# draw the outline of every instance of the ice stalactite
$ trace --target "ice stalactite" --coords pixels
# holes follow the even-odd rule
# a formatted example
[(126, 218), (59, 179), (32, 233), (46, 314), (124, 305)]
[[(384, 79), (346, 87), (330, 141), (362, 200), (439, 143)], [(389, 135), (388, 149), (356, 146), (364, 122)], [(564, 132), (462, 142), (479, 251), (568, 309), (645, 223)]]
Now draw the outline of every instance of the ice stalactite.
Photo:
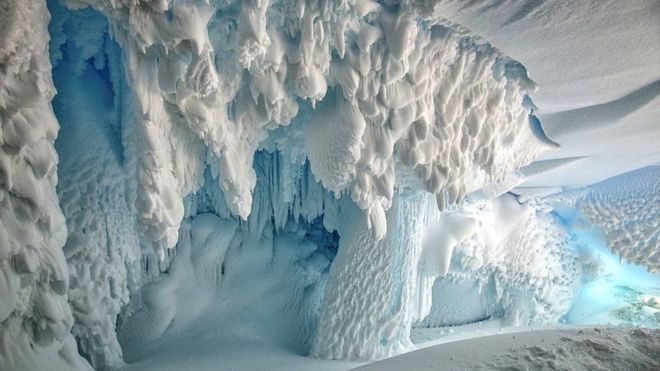
[[(211, 168), (232, 213), (244, 219), (250, 214), (255, 179), (251, 158), (274, 128), (288, 125), (299, 110), (298, 100), (309, 100), (314, 107), (318, 101), (329, 100), (305, 129), (306, 152), (315, 175), (329, 191), (346, 192), (369, 217), (368, 226), (379, 240), (386, 234), (385, 214), (394, 192), (396, 159), (415, 170), (427, 189), (437, 195), (441, 207), (458, 202), (466, 194), (490, 182), (496, 182), (549, 147), (531, 131), (527, 115), (521, 103), (526, 90), (535, 88), (521, 64), (500, 55), (495, 49), (439, 22), (414, 3), (402, 5), (395, 13), (376, 3), (260, 2), (143, 5), (90, 0), (69, 2), (74, 5), (90, 4), (109, 18), (113, 34), (124, 50), (126, 71), (137, 105), (136, 119), (138, 192), (137, 206), (141, 227), (158, 252), (175, 244), (179, 222), (183, 216), (182, 199), (199, 185), (199, 181), (171, 169), (178, 169), (170, 153), (178, 149), (166, 140), (174, 122), (179, 120), (186, 129), (204, 143)], [(325, 123), (321, 113), (330, 113), (339, 120)], [(200, 159), (189, 157), (186, 161), (199, 164)]]
[[(349, 80), (340, 80), (342, 96), (337, 96), (334, 111), (321, 117), (337, 117), (332, 122), (311, 119), (307, 129), (310, 161), (314, 171), (326, 187), (342, 189), (336, 183), (346, 172), (352, 200), (368, 215), (364, 221), (352, 223), (375, 231), (373, 240), (356, 232), (340, 232), (340, 252), (330, 275), (314, 354), (324, 358), (343, 359), (369, 359), (387, 356), (404, 350), (409, 344), (408, 332), (412, 322), (430, 309), (430, 288), (434, 278), (443, 273), (426, 271), (418, 274), (417, 262), (422, 250), (422, 239), (396, 240), (397, 236), (416, 223), (424, 225), (418, 214), (407, 221), (385, 216), (398, 211), (387, 212), (395, 190), (394, 163), (395, 154), (402, 165), (413, 168), (424, 189), (436, 194), (438, 206), (443, 209), (461, 202), (465, 195), (492, 183), (501, 183), (521, 165), (532, 160), (537, 153), (553, 146), (531, 132), (527, 115), (521, 105), (523, 88), (529, 83), (521, 66), (500, 56), (497, 51), (442, 26), (435, 26), (428, 30), (417, 30), (415, 21), (400, 15), (391, 20), (385, 13), (382, 23), (393, 22), (393, 28), (402, 27), (396, 34), (415, 35), (408, 47), (389, 41), (381, 46), (387, 51), (375, 67), (349, 64), (350, 58), (336, 63), (355, 77), (354, 86), (367, 87), (374, 81), (383, 82), (377, 95), (369, 96), (369, 89), (361, 95), (350, 89)], [(452, 246), (432, 246), (445, 252), (444, 265), (448, 267)], [(393, 308), (382, 303), (401, 299), (403, 307)], [(388, 281), (388, 273), (401, 271), (402, 276)], [(338, 138), (324, 144), (320, 138)], [(369, 327), (364, 323), (381, 323)], [(404, 286), (397, 290), (389, 285)], [(395, 231), (385, 232), (385, 226)], [(408, 77), (396, 79), (397, 74)], [(396, 60), (403, 53), (405, 59)]]
[[(484, 42), (437, 18), (416, 2), (404, 2), (395, 8), (376, 2), (256, 1), (204, 2), (167, 2), (71, 0), (65, 2), (74, 9), (89, 5), (107, 17), (112, 38), (120, 44), (131, 104), (124, 115), (122, 134), (129, 176), (135, 178), (135, 209), (141, 234), (161, 257), (176, 244), (181, 223), (186, 213), (184, 197), (200, 189), (209, 178), (202, 175), (207, 167), (226, 205), (224, 217), (244, 219), (257, 235), (270, 220), (260, 213), (271, 214), (256, 191), (255, 152), (263, 148), (286, 149), (288, 140), (273, 140), (278, 135), (295, 139), (300, 147), (294, 155), (299, 166), (307, 157), (312, 174), (324, 189), (351, 200), (350, 215), (369, 232), (346, 230), (347, 239), (340, 232), (343, 255), (358, 259), (343, 258), (333, 265), (328, 287), (338, 287), (363, 273), (350, 271), (366, 259), (369, 251), (387, 251), (383, 265), (403, 265), (401, 290), (375, 286), (370, 291), (384, 290), (383, 300), (392, 301), (403, 292), (413, 298), (421, 241), (403, 249), (401, 233), (413, 223), (399, 221), (399, 211), (389, 211), (397, 191), (396, 167), (407, 168), (419, 184), (415, 192), (433, 193), (441, 210), (460, 203), (465, 195), (492, 183), (501, 183), (512, 172), (553, 146), (534, 130), (522, 101), (527, 91), (536, 88), (523, 67)], [(363, 324), (365, 337), (351, 339), (345, 327), (333, 325), (329, 316), (321, 316), (320, 328), (338, 332), (326, 335), (333, 341), (316, 347), (316, 355), (337, 358), (373, 358), (391, 354), (408, 347), (407, 330), (413, 320), (406, 310), (411, 304), (420, 313), (426, 311), (405, 301), (404, 307), (381, 313), (381, 322)], [(367, 319), (349, 307), (356, 300), (369, 309), (368, 296), (358, 287), (349, 294), (329, 290), (325, 300), (342, 309), (348, 324)], [(284, 209), (274, 208), (271, 213), (276, 220), (287, 220)], [(324, 217), (325, 227), (339, 229), (332, 216)], [(396, 231), (388, 236), (388, 226)]]
[(73, 319), (67, 300), (69, 274), (62, 248), (66, 238), (65, 219), (59, 206), (55, 188), (57, 181), (57, 155), (53, 146), (58, 130), (58, 125), (49, 102), (55, 93), (51, 77), (51, 67), (48, 57), (48, 40), (47, 25), (50, 17), (44, 1), (13, 1), (0, 4), (0, 144), (0, 364), (3, 369), (91, 369), (86, 361), (79, 356), (74, 340), (70, 333)]
[(254, 167), (257, 181), (253, 193), (253, 211), (246, 221), (239, 221), (228, 208), (222, 191), (211, 174), (206, 172), (201, 190), (188, 196), (184, 202), (186, 211), (176, 248), (168, 252), (162, 266), (163, 273), (143, 285), (139, 297), (132, 298), (131, 309), (123, 318), (118, 330), (123, 344), (131, 344), (126, 357), (135, 357), (135, 349), (143, 348), (168, 337), (167, 331), (183, 330), (199, 316), (211, 316), (219, 327), (227, 330), (227, 336), (245, 336), (244, 331), (234, 334), (232, 319), (238, 317), (246, 323), (279, 322), (275, 325), (269, 324), (260, 336), (272, 336), (271, 328), (278, 328), (278, 341), (302, 354), (307, 353), (315, 332), (325, 279), (338, 239), (337, 233), (331, 233), (332, 225), (339, 225), (339, 202), (314, 179), (308, 163), (297, 164), (290, 153), (260, 151), (255, 154)]

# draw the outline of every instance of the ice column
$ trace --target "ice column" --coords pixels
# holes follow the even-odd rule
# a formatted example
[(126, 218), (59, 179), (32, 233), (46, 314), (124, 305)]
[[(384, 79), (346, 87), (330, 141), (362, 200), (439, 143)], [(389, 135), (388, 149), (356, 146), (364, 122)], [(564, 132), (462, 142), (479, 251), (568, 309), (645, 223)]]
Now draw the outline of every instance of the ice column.
[(55, 189), (57, 182), (57, 155), (53, 145), (59, 128), (50, 104), (54, 91), (48, 54), (48, 40), (47, 27), (49, 15), (44, 1), (10, 1), (0, 4), (0, 119), (0, 366), (4, 369), (89, 369), (89, 365), (78, 355), (75, 342), (70, 333), (73, 320), (66, 297), (69, 284), (68, 270), (62, 249), (66, 236), (65, 221), (59, 206)]

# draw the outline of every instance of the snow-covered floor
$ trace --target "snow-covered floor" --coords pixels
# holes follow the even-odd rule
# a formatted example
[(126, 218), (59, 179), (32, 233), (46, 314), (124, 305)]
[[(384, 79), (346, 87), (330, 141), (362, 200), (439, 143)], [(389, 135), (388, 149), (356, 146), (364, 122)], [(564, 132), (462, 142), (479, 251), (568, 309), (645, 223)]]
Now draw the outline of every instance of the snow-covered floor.
[(499, 321), (488, 321), (481, 323), (442, 329), (414, 329), (412, 335), (418, 350), (373, 363), (321, 360), (304, 356), (266, 339), (238, 338), (212, 326), (207, 326), (190, 331), (126, 367), (126, 370), (313, 370), (341, 371), (354, 369), (363, 370), (417, 370), (428, 369), (451, 370), (476, 369), (496, 369), (517, 370), (540, 369), (598, 370), (602, 369), (653, 370), (660, 368), (660, 330), (626, 327), (559, 326), (543, 328), (499, 327)]
[(540, 329), (475, 338), (441, 344), (415, 351), (358, 368), (358, 370), (426, 370), (430, 369), (449, 370), (481, 369), (486, 370), (528, 370), (532, 369), (565, 370), (655, 370), (660, 369), (660, 330), (619, 327), (591, 327), (593, 328)]

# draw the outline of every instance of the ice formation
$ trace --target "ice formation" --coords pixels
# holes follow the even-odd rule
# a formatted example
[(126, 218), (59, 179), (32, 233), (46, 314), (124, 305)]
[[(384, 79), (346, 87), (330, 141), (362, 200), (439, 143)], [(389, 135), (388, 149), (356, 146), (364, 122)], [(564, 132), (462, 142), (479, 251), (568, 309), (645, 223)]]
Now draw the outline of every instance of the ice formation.
[(448, 5), (423, 2), (280, 0), (276, 1), (10, 0), (0, 7), (0, 369), (117, 369), (159, 350), (176, 348), (175, 338), (198, 345), (206, 336), (275, 343), (292, 352), (325, 359), (372, 360), (412, 350), (411, 327), (458, 325), (496, 316), (513, 325), (556, 324), (570, 309), (590, 261), (583, 256), (567, 214), (576, 214), (604, 235), (609, 247), (624, 259), (658, 271), (658, 168), (650, 168), (580, 190), (528, 188), (548, 171), (580, 160), (561, 158), (529, 163), (558, 145), (546, 136), (529, 95), (536, 89), (524, 66), (437, 11)]
[[(128, 82), (135, 100), (134, 134), (138, 191), (137, 211), (142, 231), (159, 252), (174, 245), (183, 213), (182, 198), (199, 186), (199, 169), (206, 160), (199, 151), (182, 151), (188, 144), (171, 141), (203, 142), (213, 174), (217, 178), (231, 212), (244, 219), (250, 214), (255, 177), (251, 158), (273, 128), (291, 123), (303, 101), (323, 103), (304, 127), (305, 155), (309, 158), (313, 172), (325, 188), (337, 193), (348, 192), (355, 203), (369, 216), (368, 226), (379, 240), (386, 232), (385, 214), (393, 197), (395, 159), (415, 170), (427, 189), (437, 195), (441, 207), (459, 202), (464, 195), (490, 182), (496, 182), (532, 159), (547, 146), (531, 132), (526, 110), (521, 105), (524, 92), (534, 87), (522, 65), (498, 54), (496, 50), (436, 21), (414, 2), (395, 13), (369, 2), (348, 3), (286, 2), (279, 3), (247, 2), (211, 5), (197, 4), (141, 4), (88, 1), (110, 20), (113, 36), (122, 47)], [(190, 135), (168, 135), (177, 127)], [(325, 116), (337, 118), (326, 123)]]
[[(414, 221), (411, 216), (394, 217), (395, 231), (387, 235), (387, 214), (395, 197), (395, 168), (401, 166), (415, 170), (401, 172), (403, 178), (411, 178), (413, 193), (426, 190), (436, 194), (440, 209), (458, 203), (468, 193), (500, 180), (553, 145), (535, 131), (522, 104), (525, 91), (535, 88), (521, 65), (499, 54), (494, 48), (436, 19), (415, 3), (395, 13), (375, 3), (250, 3), (208, 5), (187, 3), (160, 6), (90, 1), (91, 5), (107, 17), (113, 36), (121, 48), (130, 104), (124, 105), (120, 139), (125, 143), (126, 171), (135, 168), (135, 206), (141, 233), (164, 258), (164, 249), (175, 246), (184, 212), (184, 197), (202, 186), (203, 170), (208, 164), (231, 214), (244, 219), (265, 218), (261, 206), (253, 212), (256, 180), (252, 157), (257, 149), (282, 149), (299, 165), (308, 157), (312, 176), (337, 197), (346, 193), (355, 205), (343, 208), (368, 234), (360, 237), (347, 230), (340, 244), (352, 262), (356, 255), (370, 256), (368, 245), (389, 250), (403, 242)], [(347, 324), (362, 320), (358, 311), (350, 310), (346, 303), (361, 292), (343, 292), (335, 298), (328, 289), (320, 326), (336, 332), (337, 345), (325, 344), (325, 337), (319, 337), (316, 355), (333, 358), (377, 358), (409, 347), (406, 331), (413, 319), (406, 304), (395, 314), (387, 311), (385, 320), (405, 329), (399, 333), (385, 334), (381, 352), (361, 349), (364, 338), (344, 346), (347, 326), (335, 328), (326, 314), (347, 310)], [(413, 241), (411, 251), (399, 255), (411, 260), (399, 277), (391, 278), (404, 288), (384, 294), (381, 289), (373, 289), (374, 294), (394, 299), (402, 289), (415, 292), (416, 263), (421, 252), (421, 241)], [(329, 274), (330, 288), (357, 279), (355, 267), (348, 265)], [(114, 58), (106, 51), (80, 49), (89, 55), (76, 57), (80, 64), (92, 58), (97, 70), (105, 68), (102, 61)], [(75, 45), (77, 37), (89, 40), (95, 33), (90, 30), (66, 42)], [(112, 280), (126, 289), (126, 277)], [(299, 141), (296, 147), (286, 135)], [(113, 294), (117, 304), (124, 299)]]
[(55, 191), (57, 180), (57, 155), (53, 146), (59, 128), (50, 104), (54, 92), (47, 50), (47, 32), (48, 12), (44, 2), (11, 2), (0, 7), (2, 43), (0, 47), (0, 144), (0, 220), (0, 353), (1, 368), (88, 369), (86, 362), (79, 357), (74, 339), (70, 332), (73, 319), (67, 300), (69, 281), (67, 266), (62, 247), (66, 239), (66, 225)]
[[(529, 204), (520, 205), (512, 195), (507, 195), (491, 202), (478, 205), (473, 215), (477, 218), (474, 229), (459, 241), (453, 254), (452, 269), (448, 272), (449, 262), (442, 278), (436, 279), (433, 298), (434, 302), (430, 313), (419, 325), (432, 327), (470, 323), (494, 317), (503, 317), (505, 321), (515, 325), (540, 325), (557, 323), (568, 310), (579, 287), (582, 271), (577, 254), (571, 244), (570, 237), (557, 218), (551, 214), (546, 214)], [(445, 301), (442, 296), (450, 294), (454, 290), (460, 290), (463, 301), (455, 303)]]
[(652, 272), (659, 272), (660, 265), (660, 167), (649, 167), (628, 174), (622, 175), (583, 189), (565, 193), (549, 198), (547, 202), (565, 205), (573, 205), (588, 222), (601, 228), (613, 253), (630, 262), (645, 266)]

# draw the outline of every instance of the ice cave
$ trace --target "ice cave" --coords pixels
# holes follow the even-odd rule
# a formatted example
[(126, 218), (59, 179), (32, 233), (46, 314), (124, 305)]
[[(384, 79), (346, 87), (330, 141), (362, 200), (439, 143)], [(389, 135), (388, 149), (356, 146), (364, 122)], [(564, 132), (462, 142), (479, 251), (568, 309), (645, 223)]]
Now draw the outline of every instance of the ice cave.
[(393, 370), (660, 370), (660, 1), (651, 0), (0, 0), (0, 371), (113, 370), (284, 370), (288, 371)]

